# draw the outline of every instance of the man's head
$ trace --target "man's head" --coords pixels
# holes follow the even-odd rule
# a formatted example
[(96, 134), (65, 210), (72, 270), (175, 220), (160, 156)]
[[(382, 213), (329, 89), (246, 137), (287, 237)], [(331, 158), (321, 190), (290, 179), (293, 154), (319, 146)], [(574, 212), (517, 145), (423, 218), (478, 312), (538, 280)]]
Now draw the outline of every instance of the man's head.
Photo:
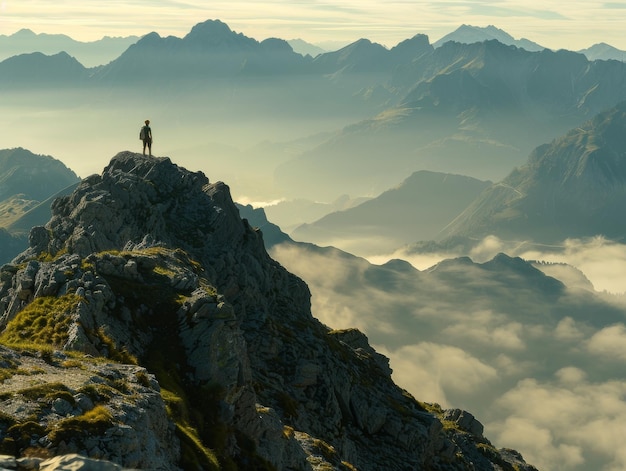
[(150, 121), (149, 120), (145, 120), (145, 124), (148, 125), (149, 125)]

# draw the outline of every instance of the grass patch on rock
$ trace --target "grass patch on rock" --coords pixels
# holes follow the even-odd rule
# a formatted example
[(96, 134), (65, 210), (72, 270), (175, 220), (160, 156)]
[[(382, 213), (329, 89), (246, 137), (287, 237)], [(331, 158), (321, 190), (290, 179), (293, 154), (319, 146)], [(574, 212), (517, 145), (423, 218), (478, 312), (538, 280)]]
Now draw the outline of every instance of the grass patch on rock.
[(7, 325), (0, 337), (0, 343), (7, 345), (18, 345), (24, 343), (61, 347), (68, 341), (68, 329), (72, 321), (71, 314), (82, 298), (73, 294), (68, 294), (60, 297), (41, 297), (36, 299), (19, 312)]

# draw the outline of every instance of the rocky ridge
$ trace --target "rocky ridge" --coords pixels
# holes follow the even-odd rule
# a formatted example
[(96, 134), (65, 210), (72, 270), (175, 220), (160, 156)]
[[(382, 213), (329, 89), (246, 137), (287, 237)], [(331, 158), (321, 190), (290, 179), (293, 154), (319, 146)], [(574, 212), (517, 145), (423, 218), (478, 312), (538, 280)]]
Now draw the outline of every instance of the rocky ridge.
[(365, 335), (355, 329), (333, 331), (312, 317), (308, 287), (266, 254), (261, 233), (240, 217), (225, 183), (210, 183), (204, 174), (180, 168), (167, 158), (151, 158), (124, 151), (113, 158), (102, 174), (85, 178), (72, 194), (55, 200), (51, 221), (30, 231), (30, 248), (0, 270), (0, 341), (3, 345), (0, 369), (0, 451), (18, 460), (33, 457), (49, 459), (70, 453), (110, 461), (120, 467), (140, 469), (415, 470), (533, 470), (512, 450), (497, 450), (482, 434), (482, 426), (471, 414), (419, 402), (392, 382), (388, 360), (371, 348)]

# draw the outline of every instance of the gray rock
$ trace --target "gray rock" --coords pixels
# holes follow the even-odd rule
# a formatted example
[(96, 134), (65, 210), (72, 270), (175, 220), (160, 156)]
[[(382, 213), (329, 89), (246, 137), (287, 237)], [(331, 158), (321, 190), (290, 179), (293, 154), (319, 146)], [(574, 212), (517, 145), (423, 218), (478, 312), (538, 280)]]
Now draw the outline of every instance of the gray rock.
[(121, 471), (123, 468), (115, 463), (87, 458), (76, 454), (69, 454), (52, 458), (51, 458), (40, 463), (39, 471)]
[(484, 426), (469, 412), (458, 409), (451, 409), (444, 411), (443, 419), (454, 422), (463, 430), (479, 438), (483, 436)]

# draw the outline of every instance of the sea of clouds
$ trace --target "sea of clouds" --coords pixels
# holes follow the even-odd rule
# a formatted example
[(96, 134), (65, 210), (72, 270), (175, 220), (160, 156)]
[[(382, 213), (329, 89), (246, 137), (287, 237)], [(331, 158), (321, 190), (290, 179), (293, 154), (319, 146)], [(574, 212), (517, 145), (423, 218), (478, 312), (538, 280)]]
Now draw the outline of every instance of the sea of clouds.
[[(469, 410), (485, 425), (485, 435), (498, 447), (510, 447), (521, 451), (527, 461), (544, 470), (590, 470), (609, 471), (626, 469), (626, 452), (620, 441), (626, 434), (626, 305), (623, 293), (626, 280), (626, 246), (599, 238), (566, 241), (558, 246), (544, 247), (510, 244), (490, 236), (476, 245), (466, 260), (449, 262), (459, 254), (393, 254), (393, 258), (404, 258), (420, 270), (393, 269), (336, 251), (326, 251), (303, 246), (279, 246), (272, 250), (273, 257), (307, 282), (311, 290), (313, 314), (331, 328), (357, 327), (364, 332), (377, 350), (390, 358), (394, 381), (421, 400)], [(521, 257), (549, 276), (505, 262), (504, 268), (483, 263), (500, 253)], [(390, 257), (380, 257), (381, 263)]]

